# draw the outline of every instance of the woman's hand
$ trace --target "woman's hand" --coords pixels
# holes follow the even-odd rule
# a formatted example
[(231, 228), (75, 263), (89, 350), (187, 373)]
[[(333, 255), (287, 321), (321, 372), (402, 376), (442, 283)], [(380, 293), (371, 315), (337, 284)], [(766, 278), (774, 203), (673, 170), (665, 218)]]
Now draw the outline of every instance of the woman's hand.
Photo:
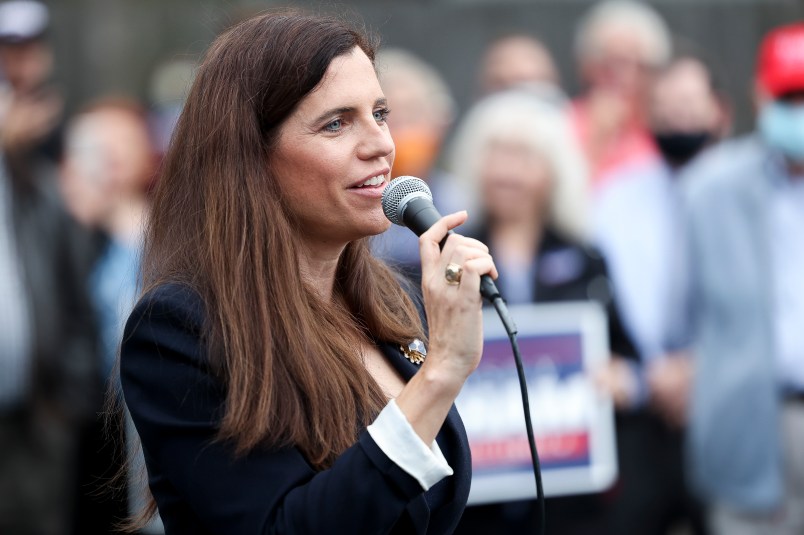
[[(429, 343), (427, 364), (430, 369), (438, 367), (462, 383), (479, 363), (482, 350), (482, 321), (480, 287), (480, 277), (485, 274), (497, 277), (496, 268), (486, 246), (479, 241), (456, 234), (449, 235), (443, 250), (439, 250), (439, 244), (450, 230), (465, 222), (467, 218), (466, 212), (459, 212), (444, 217), (421, 236), (419, 241), (422, 265), (422, 288), (429, 329)], [(456, 285), (450, 284), (444, 276), (449, 263), (461, 266), (462, 273), (460, 283)]]
[[(421, 369), (405, 387), (396, 402), (419, 436), (428, 444), (434, 440), (465, 380), (479, 364), (482, 351), (482, 320), (480, 288), (480, 277), (486, 273), (496, 279), (497, 271), (486, 246), (478, 241), (455, 234), (449, 235), (443, 250), (438, 247), (450, 229), (466, 222), (467, 212), (459, 212), (444, 217), (420, 237), (420, 250), (422, 261), (422, 286), (429, 329), (429, 345), (426, 359)], [(462, 267), (460, 284), (450, 284), (444, 276), (449, 263)]]

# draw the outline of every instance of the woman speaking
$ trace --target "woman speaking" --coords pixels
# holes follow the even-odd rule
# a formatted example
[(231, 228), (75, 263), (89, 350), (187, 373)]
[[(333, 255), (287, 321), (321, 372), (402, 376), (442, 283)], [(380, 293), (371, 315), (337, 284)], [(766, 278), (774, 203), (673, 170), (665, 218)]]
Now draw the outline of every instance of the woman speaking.
[(145, 239), (142, 297), (128, 321), (122, 345), (120, 368), (124, 398), (142, 443), (151, 495), (149, 513), (158, 508), (168, 534), (309, 534), (452, 533), (464, 508), (471, 480), (468, 443), (453, 402), (467, 377), (478, 365), (482, 347), (480, 275), (497, 273), (485, 245), (453, 233), (441, 251), (438, 243), (467, 217), (464, 211), (444, 217), (420, 238), (423, 300), (412, 298), (392, 271), (370, 255), (367, 239), (390, 226), (381, 209), (381, 194), (389, 179), (395, 149), (385, 121), (389, 112), (373, 68), (374, 46), (364, 35), (334, 19), (285, 11), (262, 15), (237, 25), (215, 40), (199, 68), (163, 166)]

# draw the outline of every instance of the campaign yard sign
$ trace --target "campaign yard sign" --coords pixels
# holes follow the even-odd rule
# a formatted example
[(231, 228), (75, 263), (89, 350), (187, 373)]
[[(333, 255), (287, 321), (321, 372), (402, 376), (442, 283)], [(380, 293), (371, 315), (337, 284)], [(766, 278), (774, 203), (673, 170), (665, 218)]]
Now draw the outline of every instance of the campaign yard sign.
[[(596, 367), (604, 365), (609, 358), (606, 313), (595, 303), (580, 302), (542, 305), (517, 305), (508, 307), (519, 329), (518, 339), (529, 391), (531, 416), (540, 459), (546, 497), (603, 491), (614, 482), (617, 472), (613, 409), (611, 400), (596, 389), (591, 374)], [(474, 504), (535, 498), (536, 493), (516, 367), (509, 341), (494, 310), (485, 310), (484, 315), (484, 353), (478, 369), (470, 376), (456, 402), (466, 428), (472, 453), (473, 477), (469, 503)]]

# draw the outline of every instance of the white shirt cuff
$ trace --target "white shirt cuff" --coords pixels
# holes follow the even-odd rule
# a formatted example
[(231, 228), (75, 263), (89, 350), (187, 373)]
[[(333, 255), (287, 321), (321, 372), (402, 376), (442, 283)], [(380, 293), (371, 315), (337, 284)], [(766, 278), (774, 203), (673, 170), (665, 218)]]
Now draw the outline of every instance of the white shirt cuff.
[(430, 446), (426, 445), (416, 433), (393, 398), (367, 429), (371, 437), (379, 447), (390, 459), (407, 473), (417, 480), (425, 491), (445, 477), (453, 475), (453, 471), (444, 457), (435, 439)]

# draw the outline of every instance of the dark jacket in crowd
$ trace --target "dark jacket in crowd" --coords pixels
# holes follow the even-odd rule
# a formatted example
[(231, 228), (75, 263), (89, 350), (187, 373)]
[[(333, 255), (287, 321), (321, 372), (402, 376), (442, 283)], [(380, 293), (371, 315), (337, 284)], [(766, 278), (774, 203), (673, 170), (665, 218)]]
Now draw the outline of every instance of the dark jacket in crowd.
[(1, 180), (8, 180), (12, 229), (30, 325), (30, 380), (19, 401), (0, 409), (0, 495), (4, 497), (0, 510), (0, 533), (68, 533), (74, 491), (76, 446), (81, 426), (93, 418), (101, 396), (101, 386), (97, 371), (98, 359), (95, 322), (85, 285), (91, 259), (92, 241), (65, 212), (56, 191), (56, 178), (52, 167), (37, 161), (19, 165), (22, 161), (6, 158)]

